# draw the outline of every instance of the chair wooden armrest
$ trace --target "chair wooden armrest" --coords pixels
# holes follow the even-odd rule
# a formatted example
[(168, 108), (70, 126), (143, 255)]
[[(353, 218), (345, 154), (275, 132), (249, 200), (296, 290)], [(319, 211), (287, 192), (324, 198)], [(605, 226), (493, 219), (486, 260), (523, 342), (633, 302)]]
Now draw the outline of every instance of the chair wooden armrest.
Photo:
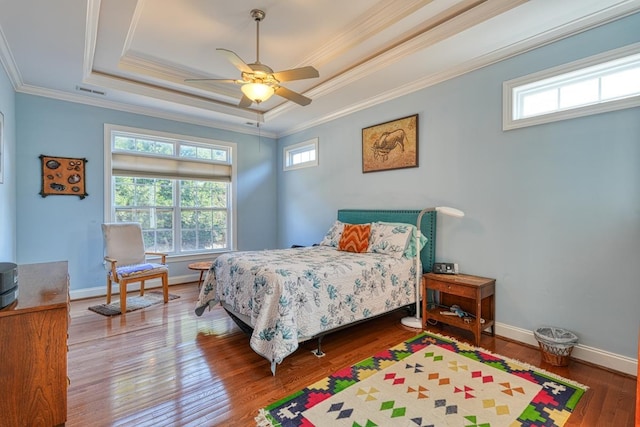
[(117, 261), (116, 259), (111, 257), (106, 256), (105, 255), (104, 260), (110, 263), (111, 273), (113, 278), (117, 277), (117, 273), (116, 271), (117, 265)]
[(152, 255), (161, 256), (161, 262), (162, 264), (166, 264), (166, 258), (167, 254), (166, 253), (158, 252), (145, 252), (146, 255)]

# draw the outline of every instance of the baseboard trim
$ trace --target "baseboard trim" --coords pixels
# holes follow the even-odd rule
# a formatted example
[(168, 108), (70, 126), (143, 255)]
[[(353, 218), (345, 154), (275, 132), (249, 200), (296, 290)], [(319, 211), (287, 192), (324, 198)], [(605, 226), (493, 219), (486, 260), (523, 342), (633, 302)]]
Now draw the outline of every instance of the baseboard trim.
[[(71, 300), (76, 300), (102, 296), (106, 296), (106, 289), (105, 285), (97, 287), (86, 288), (75, 290), (70, 290), (69, 295)], [(190, 274), (179, 276), (170, 276), (169, 281), (169, 286), (186, 283), (195, 282), (199, 281), (199, 273), (194, 274)], [(145, 289), (157, 288), (161, 287), (161, 279), (153, 279), (145, 283)], [(139, 290), (139, 284), (132, 284), (128, 287), (127, 292), (135, 291)], [(119, 294), (119, 286), (117, 285), (112, 286), (112, 295)]]
[[(638, 370), (638, 360), (603, 350), (578, 343), (574, 348), (571, 355), (572, 358), (583, 361), (636, 377)], [(534, 346), (538, 348), (538, 343), (532, 331), (519, 328), (501, 323), (496, 323), (495, 328), (496, 334), (503, 337)]]

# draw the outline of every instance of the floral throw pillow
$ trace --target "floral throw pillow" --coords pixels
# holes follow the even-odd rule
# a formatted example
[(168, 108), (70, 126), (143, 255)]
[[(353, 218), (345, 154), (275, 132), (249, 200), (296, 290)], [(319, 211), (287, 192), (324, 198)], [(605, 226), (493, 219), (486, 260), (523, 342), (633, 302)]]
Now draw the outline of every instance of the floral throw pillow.
[(338, 247), (339, 242), (345, 225), (343, 222), (336, 220), (330, 228), (322, 240), (318, 245), (325, 246)]
[(359, 253), (367, 252), (369, 245), (369, 241), (371, 228), (371, 224), (360, 224), (356, 225), (350, 224), (345, 224), (338, 246), (338, 250), (343, 251)]
[(409, 242), (409, 238), (413, 238), (413, 230), (415, 227), (409, 224), (376, 222), (372, 226), (368, 252), (387, 254), (396, 258), (402, 257)]

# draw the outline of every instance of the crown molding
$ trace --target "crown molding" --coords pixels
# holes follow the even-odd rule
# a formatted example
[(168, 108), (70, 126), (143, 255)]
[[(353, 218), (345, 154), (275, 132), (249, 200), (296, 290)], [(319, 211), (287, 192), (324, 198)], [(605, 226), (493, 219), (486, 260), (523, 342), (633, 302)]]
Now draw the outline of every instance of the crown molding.
[(97, 72), (93, 72), (90, 76), (84, 79), (84, 83), (90, 84), (105, 88), (162, 100), (169, 102), (173, 102), (218, 113), (249, 120), (256, 120), (256, 115), (260, 116), (258, 121), (262, 121), (262, 115), (260, 111), (242, 108), (232, 104), (222, 101), (214, 100), (206, 97), (184, 93), (142, 82), (138, 82), (123, 78)]
[[(16, 92), (25, 93), (138, 114), (172, 120), (241, 133), (276, 138), (292, 134), (394, 99), (534, 49), (622, 18), (640, 11), (640, 0), (630, 0), (618, 4), (607, 9), (490, 53), (433, 76), (423, 78), (367, 99), (313, 120), (298, 124), (283, 131), (269, 133), (255, 126), (247, 127), (217, 120), (210, 120), (193, 116), (188, 114), (170, 113), (147, 107), (138, 107), (122, 102), (116, 102), (55, 90), (46, 89), (30, 85), (25, 85), (1, 28), (0, 29), (0, 59)], [(424, 34), (397, 46), (374, 61), (356, 67), (345, 74), (307, 92), (308, 96), (320, 96), (334, 91), (353, 81), (361, 79), (364, 69), (378, 69), (398, 58), (410, 54), (429, 40), (423, 40)], [(91, 84), (93, 80), (102, 87), (112, 87), (109, 85), (103, 86), (103, 79), (91, 80), (97, 77), (91, 70), (100, 4), (100, 0), (88, 0), (84, 71), (88, 72), (86, 82)], [(285, 102), (265, 113), (248, 110), (240, 116), (252, 122), (256, 122), (256, 114), (268, 121), (288, 111), (295, 106)], [(141, 94), (171, 101), (167, 94), (171, 91), (161, 90), (148, 84)], [(212, 111), (211, 101), (195, 96), (183, 96), (195, 101), (186, 104)], [(131, 82), (123, 83), (123, 79), (111, 79), (120, 81), (116, 89), (131, 91), (132, 87), (140, 86)], [(238, 109), (234, 106), (229, 106), (228, 114), (238, 116)], [(153, 89), (155, 94), (148, 93)]]
[(94, 98), (62, 91), (27, 85), (23, 85), (15, 91), (21, 93), (81, 104), (135, 114), (196, 125), (216, 129), (251, 135), (258, 135), (275, 139), (278, 136), (272, 132), (266, 131), (254, 125), (250, 127), (231, 124), (227, 122), (195, 117), (191, 115), (185, 114), (170, 113), (152, 108), (136, 106), (130, 104)]
[(390, 3), (380, 2), (370, 9), (363, 15), (363, 19), (351, 26), (347, 30), (336, 36), (326, 43), (321, 48), (307, 56), (300, 64), (312, 64), (318, 67), (330, 61), (334, 58), (341, 55), (352, 47), (365, 41), (374, 35), (388, 28), (410, 14), (434, 1), (432, 0), (403, 0), (405, 1)]
[[(234, 87), (227, 84), (212, 82), (190, 82), (186, 84), (185, 80), (189, 78), (213, 78), (210, 76), (201, 75), (194, 71), (179, 67), (174, 64), (154, 58), (148, 57), (136, 51), (130, 50), (124, 53), (121, 58), (118, 65), (120, 69), (144, 75), (152, 79), (156, 79), (165, 82), (170, 82), (182, 86), (186, 85), (196, 91), (199, 95), (206, 98), (213, 94), (229, 98), (228, 103), (239, 103), (238, 91), (230, 88)], [(181, 90), (176, 87), (176, 91)]]
[(93, 67), (93, 61), (97, 39), (97, 35), (99, 23), (99, 16), (101, 0), (88, 0), (87, 5), (86, 26), (83, 65), (83, 78), (85, 78), (91, 74)]
[[(262, 121), (262, 112), (246, 109), (245, 113), (238, 114), (239, 108), (226, 102), (213, 100), (202, 94), (188, 95), (155, 86), (151, 83), (139, 82), (125, 78), (112, 76), (94, 70), (93, 63), (97, 38), (101, 0), (87, 0), (87, 11), (83, 68), (83, 82), (103, 88), (130, 92), (171, 102), (183, 103), (190, 106), (232, 115), (239, 116), (248, 120), (255, 120), (258, 114), (258, 121)], [(180, 83), (186, 78), (172, 65), (144, 57), (129, 50), (125, 50), (120, 65), (125, 69), (137, 71), (149, 76)], [(143, 4), (142, 0), (138, 0), (134, 16), (136, 23)], [(237, 101), (232, 93), (222, 93), (222, 95), (232, 98)], [(127, 47), (129, 46), (130, 34), (127, 37)], [(130, 28), (130, 33), (135, 26), (133, 24)]]
[[(301, 123), (278, 134), (278, 137), (284, 137), (331, 121), (426, 88), (521, 54), (608, 23), (625, 17), (640, 11), (640, 1), (634, 0), (624, 4), (611, 7), (607, 11), (590, 16), (562, 26), (482, 56), (440, 73), (426, 77), (369, 98), (361, 102), (355, 103), (347, 107), (311, 121)], [(265, 113), (265, 120), (270, 120), (273, 112), (281, 113), (277, 108)], [(313, 97), (313, 90), (309, 92)]]
[(4, 34), (0, 26), (0, 62), (5, 70), (13, 86), (14, 90), (23, 85), (23, 80), (14, 58), (9, 48), (8, 43)]
[[(441, 24), (427, 29), (421, 33), (379, 54), (318, 86), (307, 91), (305, 95), (312, 98), (324, 96), (357, 81), (390, 65), (401, 59), (448, 38), (481, 22), (485, 21), (519, 5), (523, 0), (516, 2), (508, 0), (498, 0), (490, 3), (484, 3), (452, 17)], [(381, 99), (378, 103), (407, 93), (404, 87), (416, 87), (415, 82), (385, 93), (391, 93), (390, 98), (380, 94), (357, 105), (362, 105), (362, 109), (376, 104), (375, 99)], [(269, 120), (287, 112), (293, 106), (282, 104), (264, 113), (265, 120)], [(348, 107), (345, 111), (352, 111), (354, 107)], [(427, 86), (416, 86), (420, 89)]]
[(145, 4), (146, 0), (136, 0), (136, 4), (125, 39), (124, 44), (122, 51), (126, 52), (130, 51), (137, 28), (140, 21)]

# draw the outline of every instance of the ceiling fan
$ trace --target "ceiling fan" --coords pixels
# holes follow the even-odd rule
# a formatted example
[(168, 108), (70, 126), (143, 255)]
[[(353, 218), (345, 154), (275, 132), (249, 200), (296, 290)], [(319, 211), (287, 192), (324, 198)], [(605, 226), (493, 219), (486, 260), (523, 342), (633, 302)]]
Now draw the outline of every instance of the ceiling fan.
[(301, 105), (305, 106), (311, 103), (311, 99), (280, 85), (281, 82), (319, 77), (319, 73), (314, 67), (310, 66), (275, 72), (269, 67), (261, 63), (259, 59), (259, 25), (266, 15), (264, 11), (255, 8), (249, 13), (256, 22), (257, 27), (256, 46), (256, 59), (254, 63), (247, 64), (233, 51), (221, 48), (215, 49), (223, 55), (237, 68), (241, 71), (241, 79), (186, 79), (185, 82), (204, 81), (213, 81), (240, 84), (243, 95), (239, 103), (240, 107), (248, 107), (254, 102), (258, 104), (266, 100), (275, 94)]

